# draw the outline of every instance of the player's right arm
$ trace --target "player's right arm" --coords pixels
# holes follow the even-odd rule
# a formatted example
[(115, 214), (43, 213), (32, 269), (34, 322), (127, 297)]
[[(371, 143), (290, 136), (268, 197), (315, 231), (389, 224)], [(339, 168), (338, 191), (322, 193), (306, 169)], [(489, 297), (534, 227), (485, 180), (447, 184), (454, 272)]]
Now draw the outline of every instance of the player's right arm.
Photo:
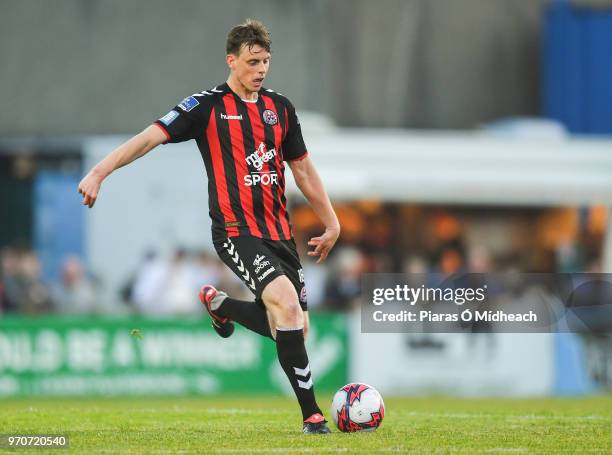
[(186, 98), (163, 117), (157, 120), (150, 126), (114, 150), (100, 162), (83, 178), (78, 187), (78, 191), (83, 195), (83, 204), (91, 208), (95, 203), (103, 180), (115, 170), (141, 157), (160, 144), (165, 143), (174, 143), (183, 142), (201, 136), (206, 127), (207, 120), (212, 104), (213, 97), (211, 92), (204, 91)]
[(144, 155), (157, 146), (167, 141), (167, 136), (161, 128), (155, 124), (150, 126), (118, 147), (92, 168), (88, 174), (82, 179), (78, 187), (78, 191), (83, 197), (83, 204), (91, 208), (95, 203), (103, 180), (114, 171), (119, 168), (128, 164)]

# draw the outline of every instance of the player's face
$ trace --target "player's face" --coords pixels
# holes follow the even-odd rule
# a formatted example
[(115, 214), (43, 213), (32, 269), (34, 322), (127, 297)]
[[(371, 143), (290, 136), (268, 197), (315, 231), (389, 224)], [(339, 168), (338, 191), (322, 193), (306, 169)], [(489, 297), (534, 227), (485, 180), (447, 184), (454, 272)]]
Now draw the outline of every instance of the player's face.
[(255, 45), (251, 47), (243, 45), (238, 56), (230, 53), (227, 57), (227, 63), (230, 68), (232, 77), (248, 92), (256, 92), (260, 90), (269, 68), (271, 54), (259, 45)]

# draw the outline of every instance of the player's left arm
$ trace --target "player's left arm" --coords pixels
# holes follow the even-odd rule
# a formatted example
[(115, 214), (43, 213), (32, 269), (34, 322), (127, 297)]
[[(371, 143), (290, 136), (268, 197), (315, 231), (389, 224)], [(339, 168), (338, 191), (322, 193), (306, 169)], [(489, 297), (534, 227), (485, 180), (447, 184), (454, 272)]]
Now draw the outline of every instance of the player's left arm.
[(324, 233), (320, 236), (311, 238), (308, 243), (309, 246), (313, 246), (314, 250), (308, 252), (308, 255), (318, 257), (317, 263), (323, 262), (327, 257), (337, 240), (340, 234), (340, 225), (338, 219), (325, 189), (322, 181), (310, 157), (307, 155), (295, 160), (287, 161), (292, 171), (296, 184), (326, 228)]

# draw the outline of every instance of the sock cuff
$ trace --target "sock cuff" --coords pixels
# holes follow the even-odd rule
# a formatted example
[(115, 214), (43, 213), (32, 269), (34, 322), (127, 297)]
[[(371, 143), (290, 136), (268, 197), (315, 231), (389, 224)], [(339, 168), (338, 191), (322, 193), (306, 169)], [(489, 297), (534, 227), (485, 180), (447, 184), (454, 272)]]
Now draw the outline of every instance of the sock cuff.
[(277, 345), (280, 341), (280, 343), (286, 343), (295, 344), (304, 343), (304, 333), (303, 328), (295, 328), (291, 329), (283, 328), (276, 328), (276, 339)]
[(276, 330), (279, 331), (285, 332), (298, 331), (303, 331), (304, 326), (302, 325), (303, 326), (284, 328), (280, 327), (276, 327)]

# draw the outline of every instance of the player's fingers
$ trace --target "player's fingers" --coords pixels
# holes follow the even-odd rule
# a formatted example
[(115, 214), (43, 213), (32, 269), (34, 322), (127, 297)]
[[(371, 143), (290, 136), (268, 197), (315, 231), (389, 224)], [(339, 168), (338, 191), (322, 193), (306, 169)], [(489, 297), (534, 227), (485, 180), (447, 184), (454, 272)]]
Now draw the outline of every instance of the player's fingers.
[(327, 257), (332, 247), (326, 246), (323, 250), (321, 254), (322, 258), (322, 260), (325, 260)]
[(321, 263), (325, 261), (327, 257), (328, 253), (328, 250), (323, 250), (320, 255), (319, 260), (318, 258), (317, 263)]
[(92, 195), (88, 194), (87, 193), (84, 199), (84, 205), (86, 205), (90, 208), (94, 200), (94, 198)]

